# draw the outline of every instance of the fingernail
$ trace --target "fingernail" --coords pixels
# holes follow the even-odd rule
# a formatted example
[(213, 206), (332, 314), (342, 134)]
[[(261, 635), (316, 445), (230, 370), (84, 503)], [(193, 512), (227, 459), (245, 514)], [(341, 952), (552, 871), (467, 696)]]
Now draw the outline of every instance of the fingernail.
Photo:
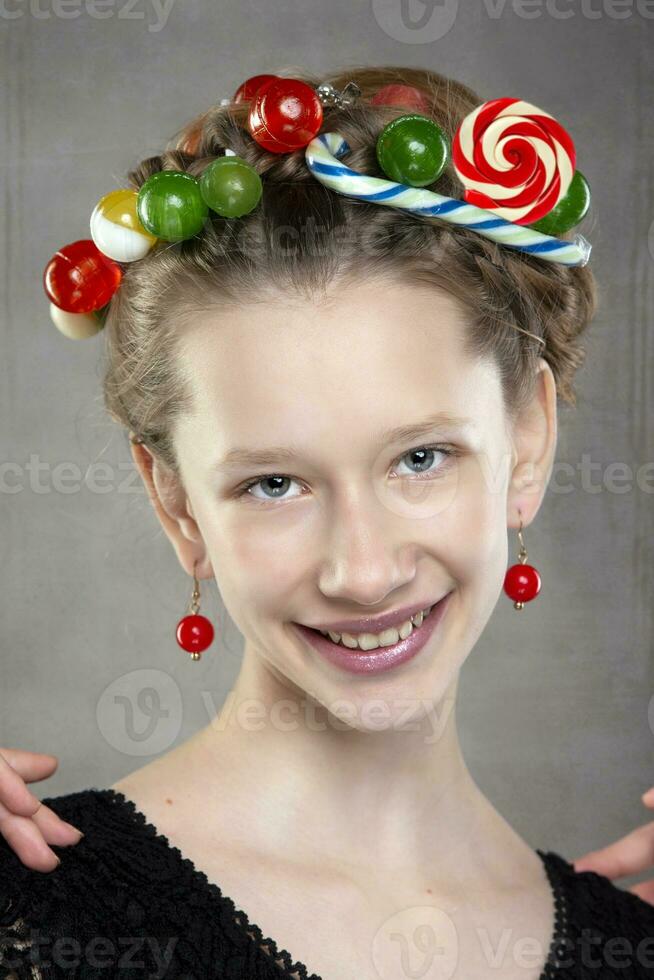
[(84, 836), (84, 833), (73, 825), (69, 823), (64, 821), (64, 825), (72, 831), (73, 831), (78, 834), (80, 839)]

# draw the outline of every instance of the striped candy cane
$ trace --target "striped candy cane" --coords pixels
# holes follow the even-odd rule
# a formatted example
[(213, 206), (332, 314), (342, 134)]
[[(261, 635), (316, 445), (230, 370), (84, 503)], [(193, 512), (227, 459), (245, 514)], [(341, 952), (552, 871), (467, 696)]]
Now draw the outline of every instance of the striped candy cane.
[(440, 219), (469, 228), (498, 243), (536, 256), (545, 260), (571, 266), (584, 266), (589, 261), (592, 245), (578, 233), (571, 242), (540, 233), (533, 229), (501, 218), (492, 212), (429, 190), (359, 173), (338, 161), (351, 149), (347, 141), (338, 132), (328, 132), (313, 138), (306, 147), (305, 160), (311, 172), (322, 184), (343, 195), (392, 207), (406, 212)]

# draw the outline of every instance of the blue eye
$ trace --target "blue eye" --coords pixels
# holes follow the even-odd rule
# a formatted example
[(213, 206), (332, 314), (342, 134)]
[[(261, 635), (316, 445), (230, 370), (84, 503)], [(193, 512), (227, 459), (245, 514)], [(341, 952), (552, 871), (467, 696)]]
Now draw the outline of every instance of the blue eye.
[(269, 483), (274, 484), (274, 492), (269, 499), (276, 499), (280, 496), (284, 489), (284, 484), (295, 482), (289, 477), (281, 475), (269, 475), (251, 481), (242, 488), (241, 496), (247, 492), (252, 488), (262, 484)]
[[(284, 492), (290, 484), (300, 482), (289, 476), (278, 474), (269, 474), (261, 477), (254, 478), (243, 485), (235, 492), (237, 497), (249, 496), (259, 503), (271, 502), (277, 499), (286, 500), (295, 498), (287, 496)], [(404, 453), (395, 463), (401, 462), (408, 457), (422, 456), (423, 458), (417, 461), (413, 460), (413, 464), (423, 468), (412, 473), (416, 479), (431, 479), (438, 478), (447, 467), (447, 461), (434, 469), (430, 469), (436, 453), (440, 453), (445, 457), (454, 457), (459, 453), (452, 448), (439, 445), (433, 446), (421, 446)], [(273, 484), (271, 496), (262, 498), (254, 495), (251, 490), (258, 486), (266, 483)]]
[(420, 456), (424, 457), (416, 464), (423, 467), (416, 475), (420, 476), (424, 473), (429, 472), (430, 461), (433, 461), (434, 454), (439, 452), (447, 456), (453, 455), (453, 451), (443, 447), (432, 446), (430, 447), (421, 447), (411, 450), (402, 456), (399, 461), (401, 462), (407, 457)]

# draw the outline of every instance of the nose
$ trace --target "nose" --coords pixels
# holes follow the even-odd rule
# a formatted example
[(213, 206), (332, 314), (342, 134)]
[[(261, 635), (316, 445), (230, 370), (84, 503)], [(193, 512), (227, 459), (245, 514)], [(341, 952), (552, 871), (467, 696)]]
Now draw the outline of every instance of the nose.
[(382, 604), (388, 595), (410, 583), (415, 578), (419, 544), (405, 533), (411, 522), (393, 520), (387, 511), (382, 514), (383, 509), (378, 500), (372, 501), (368, 498), (356, 501), (351, 498), (334, 516), (327, 539), (327, 551), (322, 564), (319, 580), (320, 591), (328, 598), (344, 600), (360, 606), (376, 606)]

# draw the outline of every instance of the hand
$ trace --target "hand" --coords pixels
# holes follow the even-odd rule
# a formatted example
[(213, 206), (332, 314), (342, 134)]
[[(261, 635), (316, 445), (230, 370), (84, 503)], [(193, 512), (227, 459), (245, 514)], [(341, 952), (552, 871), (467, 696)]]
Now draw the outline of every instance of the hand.
[[(622, 838), (599, 850), (589, 852), (579, 859), (573, 862), (576, 871), (594, 871), (611, 879), (618, 878), (654, 869), (654, 820), (634, 830)], [(635, 885), (627, 890), (654, 906), (654, 878)], [(654, 810), (654, 786), (641, 797), (647, 807)]]
[(81, 832), (59, 817), (53, 810), (41, 803), (27, 788), (26, 783), (39, 781), (52, 775), (58, 765), (58, 758), (51, 755), (10, 748), (0, 748), (0, 832), (11, 849), (16, 852), (22, 863), (36, 871), (52, 871), (60, 864), (60, 860), (48, 845), (65, 846), (78, 843), (82, 836)]

